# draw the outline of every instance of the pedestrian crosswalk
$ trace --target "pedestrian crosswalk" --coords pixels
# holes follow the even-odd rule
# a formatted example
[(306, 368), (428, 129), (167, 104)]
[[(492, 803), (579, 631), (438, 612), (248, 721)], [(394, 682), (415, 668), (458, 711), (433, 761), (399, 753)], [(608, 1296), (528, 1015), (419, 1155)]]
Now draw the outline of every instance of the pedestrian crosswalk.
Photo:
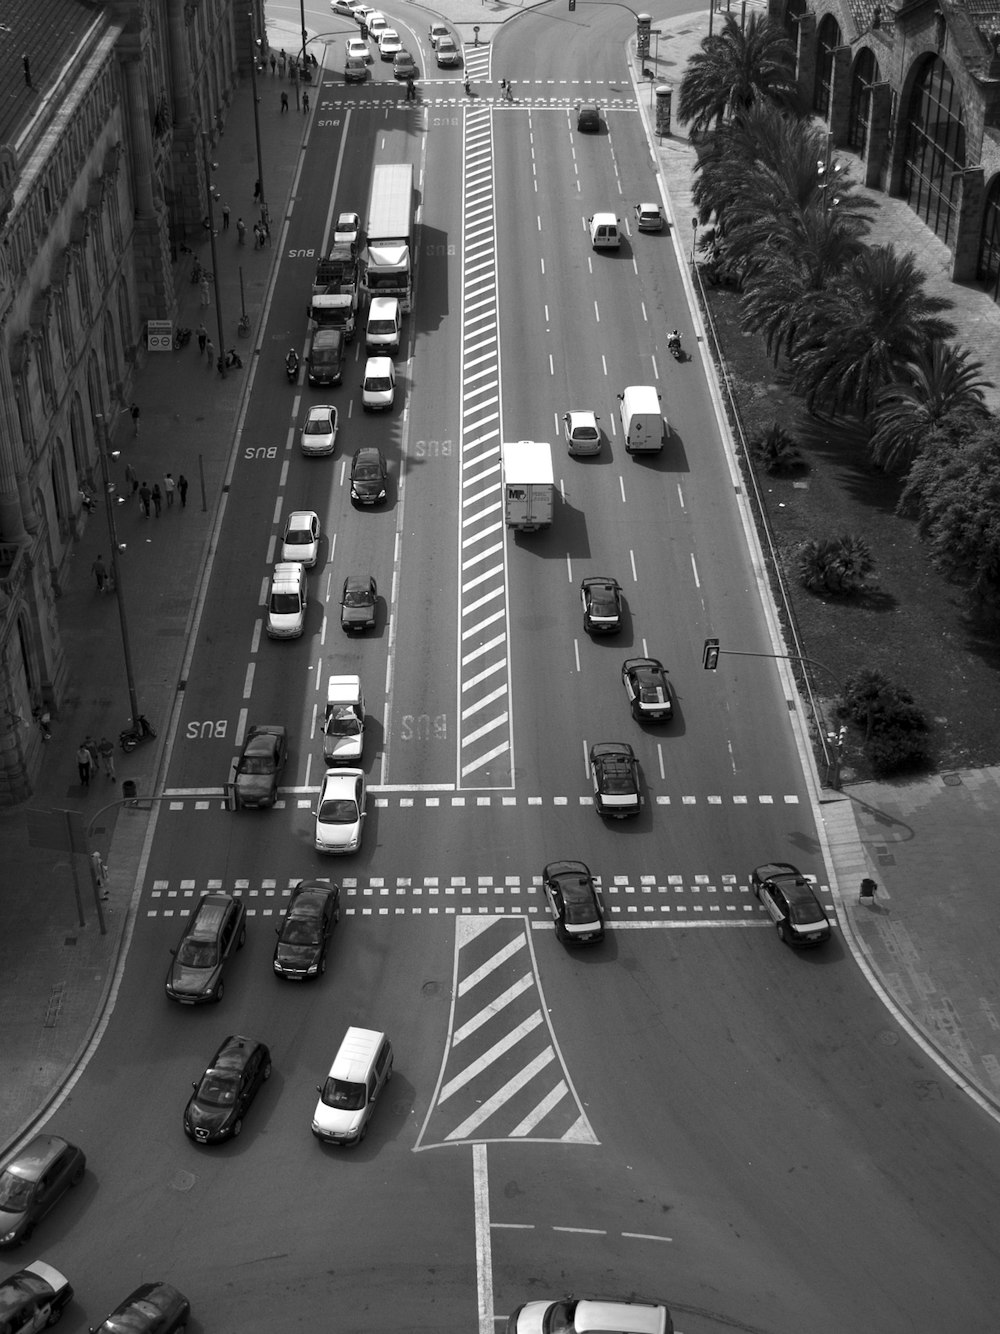
[[(457, 791), (450, 785), (432, 790), (408, 788), (398, 789), (371, 784), (367, 789), (369, 803), (380, 809), (440, 812), (451, 810), (482, 810), (515, 812), (535, 808), (593, 808), (594, 800), (590, 793), (555, 795), (524, 794), (513, 791)], [(650, 792), (644, 801), (647, 806), (670, 807), (679, 812), (694, 808), (746, 808), (799, 805), (802, 799), (796, 793), (718, 793)], [(215, 811), (228, 808), (226, 788), (165, 789), (163, 803), (168, 811)], [(314, 805), (319, 786), (281, 789), (273, 809), (309, 809)]]

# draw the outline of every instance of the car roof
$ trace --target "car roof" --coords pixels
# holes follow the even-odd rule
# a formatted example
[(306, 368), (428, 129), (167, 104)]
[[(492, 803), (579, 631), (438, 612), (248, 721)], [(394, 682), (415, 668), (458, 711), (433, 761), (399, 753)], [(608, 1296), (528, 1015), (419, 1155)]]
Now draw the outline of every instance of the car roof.
[(3, 1169), (26, 1181), (33, 1181), (43, 1174), (52, 1163), (68, 1146), (66, 1140), (53, 1135), (39, 1134), (26, 1144), (22, 1149), (3, 1164)]
[(336, 414), (336, 408), (332, 405), (320, 404), (311, 406), (308, 411), (308, 418), (313, 419), (328, 414), (331, 418), (335, 418)]
[(662, 1334), (668, 1329), (666, 1308), (662, 1306), (640, 1303), (583, 1299), (577, 1302), (573, 1323), (577, 1334)]
[(318, 513), (310, 511), (293, 511), (289, 515), (286, 521), (286, 528), (293, 527), (308, 526), (314, 521), (318, 522)]
[(791, 879), (805, 880), (804, 876), (792, 863), (764, 863), (755, 869), (757, 875), (762, 881), (772, 879), (776, 880)]
[(390, 373), (392, 369), (392, 358), (385, 356), (372, 356), (367, 359), (365, 370), (365, 375), (386, 374)]
[(352, 574), (345, 578), (345, 589), (357, 590), (367, 588), (374, 582), (373, 577), (369, 575)]
[(204, 895), (190, 918), (190, 930), (188, 934), (202, 936), (217, 933), (233, 899), (225, 895)]
[(660, 204), (656, 202), (646, 201), (644, 202), (640, 202), (636, 207), (641, 211), (650, 211), (659, 212), (661, 208)]
[(591, 874), (586, 864), (581, 861), (571, 860), (562, 860), (548, 863), (544, 869), (544, 877), (553, 878), (566, 875), (590, 878)]
[(634, 750), (628, 743), (614, 742), (598, 742), (591, 745), (591, 755), (598, 759), (613, 756), (629, 759), (634, 759)]
[(322, 789), (323, 793), (340, 790), (348, 790), (352, 796), (356, 780), (364, 776), (364, 770), (353, 768), (339, 768), (328, 770), (323, 779)]
[(256, 1040), (242, 1035), (234, 1034), (226, 1038), (220, 1046), (212, 1060), (209, 1069), (241, 1069), (249, 1057), (261, 1044)]
[(382, 460), (382, 451), (378, 447), (372, 446), (364, 446), (358, 448), (355, 452), (353, 458), (353, 462), (370, 461)]

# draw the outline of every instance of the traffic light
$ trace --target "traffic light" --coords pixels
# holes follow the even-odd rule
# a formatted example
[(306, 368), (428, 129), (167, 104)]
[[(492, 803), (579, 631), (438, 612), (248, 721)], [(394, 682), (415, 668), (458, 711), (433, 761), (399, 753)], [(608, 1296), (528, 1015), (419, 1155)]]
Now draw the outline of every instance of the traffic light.
[(651, 25), (651, 15), (640, 12), (637, 16), (636, 39), (638, 56), (642, 57), (648, 55), (649, 49)]
[(719, 640), (716, 638), (709, 638), (704, 641), (703, 656), (703, 666), (705, 670), (713, 671), (717, 670), (718, 662), (720, 653)]

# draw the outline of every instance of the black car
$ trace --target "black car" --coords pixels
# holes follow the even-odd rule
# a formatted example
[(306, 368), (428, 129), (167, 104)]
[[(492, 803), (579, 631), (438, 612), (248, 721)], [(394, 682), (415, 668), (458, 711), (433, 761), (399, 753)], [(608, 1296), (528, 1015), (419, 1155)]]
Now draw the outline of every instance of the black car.
[(387, 493), (386, 488), (387, 468), (384, 457), (379, 449), (374, 447), (365, 447), (357, 449), (352, 457), (351, 474), (351, 499), (353, 503), (361, 505), (377, 505), (385, 502)]
[(574, 945), (599, 943), (604, 937), (604, 917), (602, 904), (588, 867), (582, 861), (556, 861), (545, 866), (543, 873), (543, 886), (554, 920), (558, 938), (565, 943)]
[(87, 1161), (82, 1150), (59, 1137), (43, 1133), (36, 1136), (4, 1164), (0, 1174), (0, 1246), (26, 1242), (39, 1222), (69, 1189), (82, 1181)]
[(192, 1085), (194, 1091), (185, 1108), (183, 1123), (187, 1136), (200, 1144), (217, 1143), (240, 1134), (244, 1117), (263, 1082), (270, 1078), (271, 1070), (270, 1052), (266, 1045), (244, 1036), (233, 1035), (226, 1038), (215, 1054), (202, 1077)]
[(299, 980), (325, 973), (327, 949), (334, 925), (340, 920), (340, 891), (338, 886), (327, 881), (302, 881), (294, 887), (282, 924), (275, 929), (278, 939), (274, 950), (273, 967), (275, 973), (286, 978)]
[(359, 632), (375, 628), (377, 601), (378, 597), (376, 581), (373, 577), (365, 575), (354, 575), (346, 577), (343, 588), (341, 603), (341, 627), (346, 633)]
[(831, 932), (830, 922), (809, 882), (794, 865), (786, 863), (769, 863), (756, 867), (751, 874), (751, 888), (774, 923), (780, 940), (790, 945), (804, 947), (819, 945), (829, 939)]
[(246, 941), (245, 907), (241, 899), (228, 895), (217, 893), (203, 895), (187, 922), (177, 949), (171, 951), (173, 958), (166, 979), (167, 996), (184, 1004), (195, 1004), (221, 1000), (224, 993), (224, 969), (230, 958)]
[(598, 105), (591, 103), (579, 103), (576, 108), (577, 122), (577, 129), (586, 132), (595, 132), (601, 129), (601, 119)]
[(140, 1286), (127, 1298), (96, 1328), (91, 1327), (91, 1334), (176, 1334), (184, 1329), (190, 1317), (190, 1302), (178, 1289), (164, 1282), (150, 1282)]
[(243, 808), (253, 807), (264, 808), (273, 806), (277, 797), (278, 786), (285, 767), (287, 755), (286, 728), (276, 725), (256, 725), (249, 729), (240, 758), (236, 763), (234, 779), (236, 806)]
[(584, 630), (592, 634), (610, 634), (620, 632), (622, 624), (622, 595), (619, 583), (613, 577), (593, 576), (581, 580), (581, 596)]
[(67, 1279), (58, 1271), (42, 1261), (36, 1261), (0, 1282), (0, 1330), (17, 1334), (21, 1331), (33, 1332), (58, 1322), (64, 1309), (72, 1299), (74, 1291)]
[(652, 658), (632, 658), (624, 662), (621, 671), (623, 685), (630, 704), (633, 717), (638, 721), (666, 721), (671, 719), (673, 714), (673, 703), (671, 687), (665, 669), (659, 660)]
[(639, 814), (640, 808), (640, 797), (638, 764), (632, 747), (626, 743), (604, 742), (594, 744), (590, 750), (590, 760), (595, 806), (599, 816), (610, 818), (623, 818)]

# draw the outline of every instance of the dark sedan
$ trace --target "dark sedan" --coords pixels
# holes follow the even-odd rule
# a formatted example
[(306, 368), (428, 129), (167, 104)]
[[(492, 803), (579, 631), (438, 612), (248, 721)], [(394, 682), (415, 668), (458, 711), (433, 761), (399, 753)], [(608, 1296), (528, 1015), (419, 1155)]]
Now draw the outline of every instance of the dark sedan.
[(346, 633), (359, 632), (376, 628), (377, 586), (374, 578), (366, 575), (352, 575), (345, 578), (341, 602), (341, 627)]
[(602, 742), (593, 744), (590, 750), (590, 761), (595, 807), (599, 815), (606, 818), (623, 818), (639, 814), (641, 802), (639, 786), (638, 764), (632, 747), (626, 743)]
[(226, 1038), (215, 1054), (202, 1077), (193, 1083), (194, 1091), (185, 1109), (183, 1123), (187, 1136), (200, 1144), (217, 1143), (240, 1134), (244, 1118), (263, 1082), (270, 1078), (271, 1070), (270, 1052), (266, 1045), (244, 1036), (233, 1035)]
[(789, 945), (803, 947), (819, 945), (829, 939), (831, 932), (830, 922), (810, 883), (794, 865), (786, 863), (768, 863), (756, 867), (751, 874), (751, 887), (774, 924), (779, 938)]
[(204, 894), (187, 922), (177, 949), (171, 951), (173, 958), (166, 979), (167, 996), (184, 1004), (196, 1004), (221, 1000), (224, 993), (224, 969), (230, 958), (246, 941), (245, 907), (241, 899), (223, 894)]
[(130, 1294), (95, 1330), (92, 1326), (91, 1334), (177, 1334), (185, 1329), (190, 1317), (190, 1302), (179, 1290), (166, 1282), (151, 1282), (143, 1284)]
[(385, 460), (380, 450), (374, 447), (363, 447), (355, 451), (352, 459), (350, 489), (352, 503), (359, 505), (377, 505), (385, 502), (387, 493), (386, 487), (387, 469)]
[(0, 1282), (0, 1331), (27, 1334), (57, 1323), (75, 1293), (71, 1284), (59, 1271), (42, 1261), (35, 1261)]
[(633, 717), (638, 721), (665, 721), (672, 719), (673, 709), (672, 692), (665, 668), (659, 660), (652, 658), (633, 658), (625, 661), (620, 672)]
[(604, 937), (604, 916), (601, 901), (588, 867), (582, 861), (556, 861), (545, 866), (543, 873), (543, 886), (554, 921), (558, 938), (565, 943), (575, 945), (599, 943)]
[(298, 980), (325, 974), (327, 949), (334, 925), (340, 920), (340, 891), (338, 886), (327, 881), (301, 881), (293, 890), (282, 924), (276, 928), (277, 940), (273, 960), (273, 971), (281, 977)]
[(622, 598), (620, 585), (613, 577), (593, 576), (581, 580), (581, 598), (584, 628), (589, 634), (611, 634), (620, 632), (622, 624)]
[(234, 779), (236, 802), (239, 808), (265, 808), (274, 806), (277, 797), (278, 787), (285, 766), (287, 755), (286, 728), (275, 725), (256, 725), (249, 729), (240, 758), (236, 763)]
[(69, 1189), (82, 1181), (87, 1160), (82, 1150), (57, 1136), (43, 1133), (36, 1136), (5, 1163), (0, 1173), (0, 1246), (26, 1242), (39, 1222)]

